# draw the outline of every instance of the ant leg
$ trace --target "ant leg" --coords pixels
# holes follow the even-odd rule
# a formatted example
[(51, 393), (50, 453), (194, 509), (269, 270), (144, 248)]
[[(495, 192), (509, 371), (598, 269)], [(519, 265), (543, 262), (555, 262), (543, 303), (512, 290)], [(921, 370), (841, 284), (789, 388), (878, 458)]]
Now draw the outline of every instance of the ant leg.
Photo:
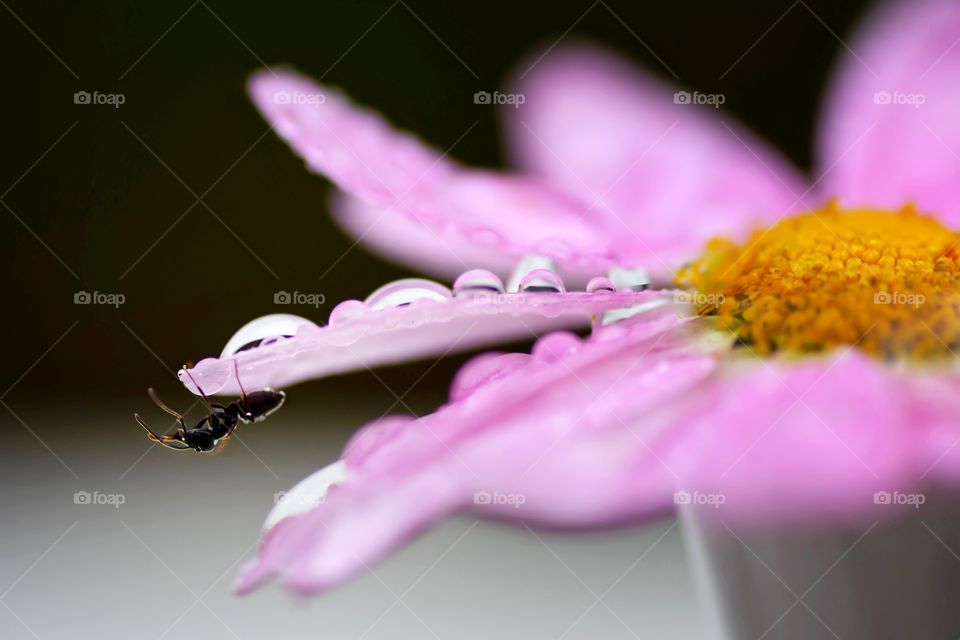
[(193, 378), (185, 364), (183, 370), (187, 376), (193, 384), (206, 404), (209, 410), (213, 410), (211, 403), (200, 387)]
[(186, 429), (186, 425), (184, 423), (184, 416), (178, 412), (172, 409), (160, 400), (153, 388), (149, 388), (147, 392), (150, 397), (158, 407), (176, 419), (183, 428)]
[(246, 398), (246, 394), (239, 377), (238, 362), (235, 357), (234, 361), (234, 365), (235, 375), (236, 379), (241, 392), (241, 398), (245, 400)]

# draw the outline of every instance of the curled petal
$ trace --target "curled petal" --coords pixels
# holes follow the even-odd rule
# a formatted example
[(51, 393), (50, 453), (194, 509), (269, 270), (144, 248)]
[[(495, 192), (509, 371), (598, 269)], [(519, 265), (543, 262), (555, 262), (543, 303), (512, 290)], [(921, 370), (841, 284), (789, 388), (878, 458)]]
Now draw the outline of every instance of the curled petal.
[(288, 491), (279, 493), (275, 497), (275, 506), (269, 514), (264, 524), (264, 530), (268, 530), (282, 520), (291, 516), (311, 510), (317, 506), (335, 486), (343, 482), (346, 478), (347, 463), (343, 459), (325, 467), (304, 479)]
[[(374, 292), (366, 301), (345, 301), (332, 310), (329, 324), (324, 327), (290, 315), (271, 316), (248, 323), (227, 345), (243, 344), (245, 348), (202, 360), (192, 368), (179, 371), (180, 379), (189, 390), (209, 394), (239, 394), (241, 384), (248, 389), (286, 386), (310, 379), (360, 369), (397, 363), (418, 358), (469, 350), (492, 343), (527, 338), (550, 330), (587, 324), (605, 312), (642, 305), (672, 311), (670, 292), (624, 290), (619, 292), (530, 292), (500, 293), (466, 290), (454, 294), (442, 285), (426, 280), (414, 279), (397, 281)], [(292, 335), (269, 338), (257, 346), (257, 339), (281, 326)], [(650, 311), (645, 314), (649, 318), (659, 312)]]
[(825, 103), (818, 143), (819, 166), (823, 174), (821, 189), (825, 194), (838, 196), (848, 205), (884, 206), (896, 209), (911, 200), (923, 210), (934, 212), (955, 227), (960, 223), (960, 135), (956, 114), (960, 106), (960, 84), (955, 80), (960, 72), (960, 4), (946, 1), (926, 0), (913, 2), (897, 1), (883, 3), (865, 22), (850, 44), (850, 53), (843, 53)]
[[(265, 534), (258, 560), (243, 571), (237, 586), (243, 592), (275, 577), (299, 592), (314, 593), (347, 579), (432, 522), (456, 510), (471, 509), (488, 514), (565, 527), (593, 526), (656, 514), (670, 507), (675, 484), (673, 473), (656, 455), (664, 429), (677, 418), (674, 412), (659, 409), (703, 380), (715, 367), (715, 357), (700, 351), (679, 348), (666, 336), (687, 320), (666, 316), (650, 322), (629, 324), (614, 340), (547, 338), (552, 345), (538, 347), (523, 363), (513, 363), (429, 416), (406, 422), (380, 422), (363, 429), (346, 453), (347, 478), (312, 510), (283, 519)], [(363, 455), (356, 458), (357, 442), (363, 442)]]
[[(449, 274), (471, 264), (498, 271), (511, 258), (533, 253), (552, 257), (568, 274), (583, 274), (610, 266), (616, 260), (602, 231), (583, 215), (584, 206), (579, 200), (536, 180), (488, 171), (465, 168), (408, 134), (398, 132), (377, 115), (352, 105), (343, 95), (292, 72), (260, 72), (250, 82), (250, 94), (265, 117), (312, 169), (326, 176), (354, 199), (342, 201), (336, 209), (348, 231), (379, 248), (390, 247), (389, 256)], [(403, 245), (416, 238), (416, 252)]]
[(742, 129), (713, 106), (693, 104), (700, 94), (675, 91), (608, 51), (584, 45), (562, 46), (520, 65), (513, 91), (526, 97), (521, 107), (505, 109), (506, 139), (520, 167), (567, 188), (590, 204), (590, 215), (617, 239), (616, 251), (656, 271), (667, 271), (699, 250), (706, 239), (718, 235), (739, 236), (758, 223), (775, 219), (800, 205), (806, 183), (780, 155)]

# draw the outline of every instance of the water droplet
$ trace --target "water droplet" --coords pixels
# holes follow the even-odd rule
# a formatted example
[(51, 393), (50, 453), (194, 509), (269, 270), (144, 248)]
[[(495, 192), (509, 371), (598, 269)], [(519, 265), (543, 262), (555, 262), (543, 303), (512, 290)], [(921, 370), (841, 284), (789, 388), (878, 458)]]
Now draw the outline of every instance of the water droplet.
[(541, 361), (552, 362), (558, 360), (567, 353), (579, 346), (581, 342), (580, 338), (576, 335), (570, 332), (564, 331), (559, 331), (547, 335), (543, 337), (534, 344), (532, 351), (532, 355)]
[(353, 319), (364, 315), (370, 311), (369, 307), (359, 300), (351, 299), (343, 301), (334, 307), (331, 312), (328, 321), (331, 326), (338, 326)]
[(586, 287), (586, 291), (589, 293), (612, 293), (616, 292), (616, 287), (611, 280), (603, 276), (598, 276), (589, 281)]
[(313, 324), (309, 319), (290, 314), (270, 314), (252, 320), (239, 329), (229, 340), (221, 353), (221, 357), (229, 357), (239, 352), (262, 346), (265, 341), (274, 341), (296, 335), (298, 328), (305, 324)]
[(553, 261), (548, 258), (537, 255), (529, 255), (524, 257), (514, 269), (508, 282), (506, 290), (509, 292), (516, 292), (520, 290), (520, 284), (522, 279), (530, 272), (536, 269), (547, 269), (552, 271), (556, 271), (556, 267)]
[(565, 290), (563, 282), (556, 273), (548, 269), (535, 269), (525, 275), (520, 282), (519, 289), (521, 292), (532, 293), (551, 292), (549, 293), (563, 293)]
[(452, 292), (446, 287), (438, 283), (429, 280), (416, 278), (408, 278), (399, 280), (382, 286), (368, 296), (364, 303), (373, 310), (379, 310), (389, 307), (410, 305), (413, 301), (430, 300), (441, 302), (452, 298)]
[(504, 286), (499, 277), (492, 272), (480, 269), (474, 269), (465, 272), (458, 277), (453, 286), (453, 294), (455, 297), (477, 295), (500, 294), (504, 293)]
[(508, 353), (490, 352), (476, 356), (466, 363), (457, 373), (451, 385), (450, 394), (451, 401), (459, 401), (491, 382), (515, 371), (529, 362), (531, 356), (524, 353)]
[(505, 240), (502, 234), (498, 231), (492, 228), (486, 227), (475, 227), (466, 229), (464, 233), (468, 239), (478, 244), (494, 246), (501, 246), (505, 244)]
[(650, 284), (649, 275), (644, 268), (627, 269), (620, 267), (615, 267), (609, 270), (609, 278), (618, 289), (630, 289), (634, 291), (642, 291), (648, 289)]

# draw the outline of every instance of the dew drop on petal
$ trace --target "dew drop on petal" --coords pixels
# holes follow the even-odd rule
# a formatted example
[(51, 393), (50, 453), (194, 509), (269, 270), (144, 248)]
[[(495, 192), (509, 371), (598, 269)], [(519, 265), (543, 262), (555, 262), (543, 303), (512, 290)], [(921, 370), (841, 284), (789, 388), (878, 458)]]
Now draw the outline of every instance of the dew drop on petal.
[(479, 269), (474, 269), (465, 272), (458, 277), (454, 283), (453, 288), (453, 293), (454, 297), (463, 296), (495, 294), (500, 294), (504, 292), (504, 287), (503, 283), (499, 277), (490, 271)]
[(548, 269), (535, 269), (526, 274), (520, 281), (519, 288), (521, 292), (534, 293), (546, 292), (559, 293), (563, 293), (565, 290), (563, 282), (556, 273)]
[(486, 227), (474, 227), (465, 230), (466, 237), (472, 241), (478, 244), (490, 246), (502, 246), (507, 242), (500, 232), (492, 228)]
[(379, 310), (389, 307), (404, 306), (420, 300), (446, 301), (452, 297), (452, 292), (446, 287), (430, 280), (415, 278), (396, 280), (379, 288), (369, 295), (364, 303), (373, 310)]
[(454, 402), (465, 398), (488, 383), (512, 372), (527, 364), (530, 360), (530, 355), (523, 353), (512, 353), (490, 352), (476, 356), (466, 363), (456, 374), (450, 388), (450, 400)]
[(337, 326), (370, 312), (370, 308), (361, 301), (353, 299), (345, 300), (335, 306), (331, 311), (328, 322), (332, 326)]
[(525, 276), (532, 271), (538, 269), (547, 269), (552, 271), (556, 271), (555, 263), (551, 259), (537, 255), (527, 255), (517, 264), (512, 273), (507, 284), (506, 290), (510, 293), (520, 291), (520, 283)]
[(642, 291), (648, 289), (650, 284), (650, 280), (649, 275), (644, 268), (627, 269), (619, 267), (614, 267), (609, 272), (609, 278), (618, 289), (630, 289), (636, 291)]
[(273, 342), (277, 340), (296, 335), (298, 328), (305, 324), (312, 325), (311, 321), (305, 318), (290, 314), (270, 314), (252, 320), (239, 329), (229, 340), (221, 353), (221, 357), (228, 357), (240, 352), (260, 346), (267, 341)]
[(532, 355), (536, 358), (543, 361), (550, 362), (558, 360), (563, 356), (581, 344), (581, 339), (574, 333), (563, 331), (559, 331), (547, 335), (543, 337), (534, 344), (532, 351)]
[(612, 293), (616, 292), (616, 287), (612, 281), (606, 277), (602, 276), (591, 278), (586, 287), (586, 291), (589, 293)]

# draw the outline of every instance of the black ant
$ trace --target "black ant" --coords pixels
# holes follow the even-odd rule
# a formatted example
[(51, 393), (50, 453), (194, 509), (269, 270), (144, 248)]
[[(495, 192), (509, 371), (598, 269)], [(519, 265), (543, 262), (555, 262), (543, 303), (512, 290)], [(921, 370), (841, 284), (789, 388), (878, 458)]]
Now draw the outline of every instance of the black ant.
[(214, 403), (210, 401), (193, 379), (188, 370), (184, 370), (211, 412), (190, 429), (185, 425), (183, 415), (173, 410), (160, 400), (152, 388), (148, 389), (148, 394), (158, 407), (176, 419), (181, 427), (172, 435), (158, 435), (135, 413), (135, 419), (146, 430), (151, 441), (158, 442), (165, 447), (176, 450), (194, 450), (201, 453), (218, 452), (223, 448), (240, 422), (247, 424), (262, 421), (282, 405), (286, 397), (283, 391), (268, 388), (247, 394), (240, 383), (236, 360), (234, 363), (235, 372), (241, 393), (241, 398), (228, 404)]

